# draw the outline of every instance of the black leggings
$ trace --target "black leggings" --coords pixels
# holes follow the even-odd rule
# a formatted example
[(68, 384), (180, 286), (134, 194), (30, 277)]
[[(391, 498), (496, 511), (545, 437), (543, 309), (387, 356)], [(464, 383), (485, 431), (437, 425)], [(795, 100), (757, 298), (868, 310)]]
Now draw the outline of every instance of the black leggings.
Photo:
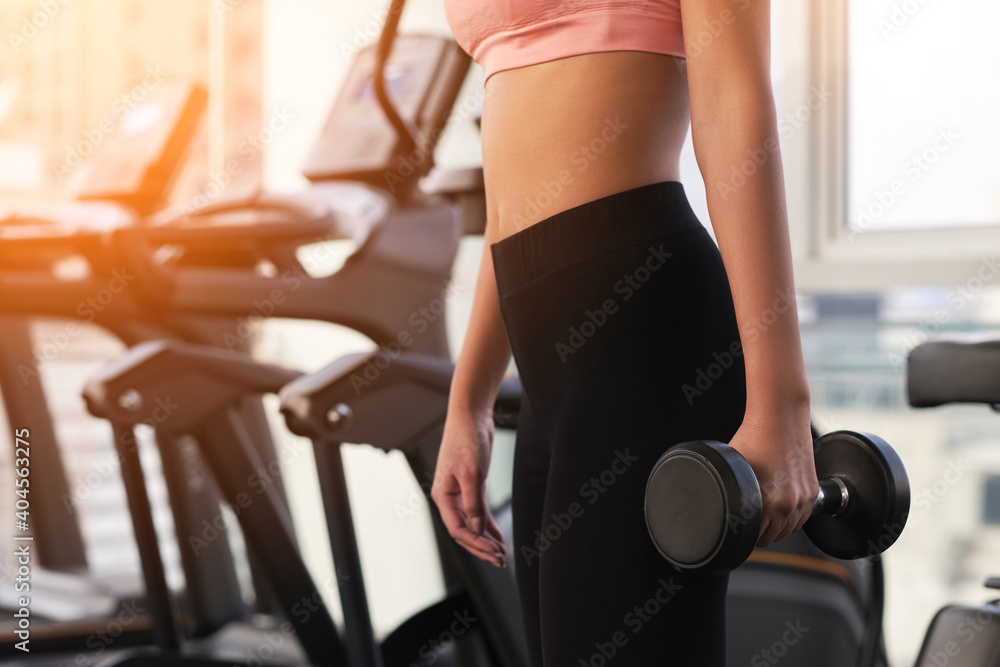
[(659, 555), (647, 534), (643, 512), (644, 485), (653, 464), (669, 445), (692, 439), (730, 440), (743, 419), (746, 401), (745, 374), (729, 283), (718, 249), (691, 209), (679, 181), (646, 185), (598, 199), (556, 214), (491, 245), (501, 310), (524, 391), (516, 438), (513, 493), (514, 563), (533, 667), (676, 666), (722, 667), (725, 663), (725, 600), (728, 576), (689, 577), (677, 575)]

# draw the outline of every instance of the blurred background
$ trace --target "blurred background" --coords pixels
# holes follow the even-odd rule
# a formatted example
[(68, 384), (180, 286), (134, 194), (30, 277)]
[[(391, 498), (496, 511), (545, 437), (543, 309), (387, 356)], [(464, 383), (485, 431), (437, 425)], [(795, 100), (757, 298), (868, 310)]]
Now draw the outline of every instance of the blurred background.
[[(906, 356), (915, 345), (942, 333), (1000, 334), (1000, 171), (995, 163), (1000, 144), (1000, 43), (994, 40), (1000, 5), (989, 0), (773, 0), (772, 70), (782, 144), (802, 332), (816, 424), (820, 431), (848, 428), (878, 432), (899, 451), (909, 471), (914, 501), (906, 531), (887, 555), (886, 641), (892, 666), (911, 665), (934, 611), (951, 600), (979, 603), (989, 598), (981, 583), (1000, 569), (1000, 416), (985, 406), (957, 406), (917, 411), (906, 405)], [(86, 174), (85, 160), (104, 149), (112, 129), (166, 80), (194, 80), (207, 90), (207, 107), (172, 195), (174, 203), (210, 195), (207, 183), (293, 192), (307, 184), (302, 169), (357, 50), (374, 42), (384, 20), (385, 2), (369, 0), (4, 0), (0, 8), (0, 197), (4, 202), (69, 200)], [(426, 572), (434, 557), (425, 516), (399, 512), (419, 489), (401, 458), (359, 446), (348, 451), (347, 466), (375, 625), (383, 632), (440, 594), (442, 582)], [(78, 505), (89, 565), (95, 572), (139, 571), (120, 484), (113, 476), (89, 487), (86, 480), (107, 459), (106, 424), (86, 415), (78, 388), (99, 362), (124, 348), (96, 326), (85, 325), (72, 342), (41, 367), (72, 489), (89, 489)], [(347, 352), (375, 348), (363, 335), (331, 324), (270, 319), (254, 329), (254, 356), (311, 372)], [(304, 555), (317, 580), (330, 576), (329, 557), (308, 445), (273, 422), (286, 480)], [(457, 356), (468, 317), (482, 236), (464, 236), (451, 277), (458, 295), (447, 314), (451, 354)], [(438, 166), (457, 167), (481, 165), (478, 131), (468, 111), (464, 120), (449, 125), (434, 155)], [(441, 0), (410, 0), (401, 21), (401, 31), (449, 35)], [(710, 228), (703, 183), (688, 141), (682, 179), (700, 219)], [(504, 488), (514, 436), (500, 431), (491, 483)], [(0, 447), (0, 506), (12, 497), (11, 447)], [(475, 64), (458, 95), (472, 107), (481, 100), (482, 72)], [(31, 325), (37, 346), (66, 326), (58, 319), (40, 318)], [(350, 250), (345, 243), (329, 242), (321, 250), (332, 266)], [(172, 583), (179, 578), (177, 549), (165, 544)], [(2, 589), (7, 594), (12, 558), (6, 555)], [(3, 511), (0, 525), (8, 536), (12, 512)], [(165, 508), (156, 519), (169, 523)]]

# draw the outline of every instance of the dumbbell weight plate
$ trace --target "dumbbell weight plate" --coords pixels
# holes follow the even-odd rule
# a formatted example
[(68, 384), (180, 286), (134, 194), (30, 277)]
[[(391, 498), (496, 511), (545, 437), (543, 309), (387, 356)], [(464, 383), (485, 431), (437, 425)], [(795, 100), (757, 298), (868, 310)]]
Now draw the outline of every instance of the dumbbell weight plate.
[(760, 489), (751, 469), (737, 452), (723, 443), (715, 441), (697, 441), (680, 444), (669, 449), (655, 464), (647, 482), (644, 511), (648, 530), (654, 544), (664, 558), (680, 571), (697, 569), (709, 572), (726, 572), (739, 565), (749, 556), (759, 536), (761, 521), (759, 512), (747, 512), (747, 508), (760, 507)]
[(894, 543), (902, 531), (909, 511), (910, 493), (908, 478), (900, 458), (886, 442), (874, 434), (855, 431), (836, 431), (820, 437), (814, 444), (817, 478), (822, 479), (836, 475), (845, 480), (850, 489), (851, 499), (845, 512), (836, 517), (816, 515), (805, 524), (804, 530), (812, 543), (832, 557), (850, 559), (874, 556), (881, 553)]

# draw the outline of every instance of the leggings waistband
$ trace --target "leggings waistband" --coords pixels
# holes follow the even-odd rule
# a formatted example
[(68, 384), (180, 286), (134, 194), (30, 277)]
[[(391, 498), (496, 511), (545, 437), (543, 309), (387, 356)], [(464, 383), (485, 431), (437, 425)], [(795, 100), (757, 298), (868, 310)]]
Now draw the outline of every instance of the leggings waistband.
[(504, 294), (548, 272), (605, 252), (675, 232), (704, 228), (691, 208), (681, 183), (677, 181), (662, 181), (612, 194), (557, 213), (490, 245), (499, 294)]

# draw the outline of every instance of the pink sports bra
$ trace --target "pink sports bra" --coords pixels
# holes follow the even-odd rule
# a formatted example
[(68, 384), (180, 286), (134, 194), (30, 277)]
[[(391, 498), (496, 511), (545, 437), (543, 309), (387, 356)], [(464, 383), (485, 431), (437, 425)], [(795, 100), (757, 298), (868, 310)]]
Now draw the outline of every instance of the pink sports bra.
[(496, 72), (587, 53), (623, 50), (643, 51), (684, 57), (684, 42), (682, 33), (679, 0), (482, 0), (444, 0), (447, 20), (457, 42), (484, 70), (487, 79)]

